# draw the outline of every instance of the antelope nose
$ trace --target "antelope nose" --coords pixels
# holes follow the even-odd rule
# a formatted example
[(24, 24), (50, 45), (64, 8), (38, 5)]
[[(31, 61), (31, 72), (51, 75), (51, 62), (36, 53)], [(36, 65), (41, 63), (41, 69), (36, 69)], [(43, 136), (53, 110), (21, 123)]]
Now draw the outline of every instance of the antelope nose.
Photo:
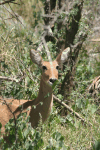
[(49, 81), (52, 83), (53, 83), (58, 79), (54, 78), (51, 78)]

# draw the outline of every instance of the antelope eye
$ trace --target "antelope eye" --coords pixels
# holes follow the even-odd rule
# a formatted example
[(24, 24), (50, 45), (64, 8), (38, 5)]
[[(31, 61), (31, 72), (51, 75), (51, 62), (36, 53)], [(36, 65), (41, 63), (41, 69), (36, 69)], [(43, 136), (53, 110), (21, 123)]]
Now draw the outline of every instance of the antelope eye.
[(43, 71), (47, 70), (47, 67), (45, 66), (41, 67), (43, 68)]
[(56, 66), (57, 71), (59, 68), (59, 66)]

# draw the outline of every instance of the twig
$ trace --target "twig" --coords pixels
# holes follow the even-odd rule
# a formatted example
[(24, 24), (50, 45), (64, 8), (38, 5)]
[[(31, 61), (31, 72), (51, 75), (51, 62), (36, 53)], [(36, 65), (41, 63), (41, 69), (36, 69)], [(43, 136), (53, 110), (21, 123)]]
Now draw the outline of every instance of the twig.
[[(41, 41), (40, 45), (42, 45), (44, 45), (45, 49), (46, 50), (49, 61), (51, 61), (50, 54), (48, 47), (46, 43), (45, 37), (48, 36), (55, 38), (57, 41), (57, 37), (56, 39), (53, 35), (52, 29), (50, 28), (54, 27), (54, 23), (56, 22), (58, 18), (61, 14), (65, 8), (65, 5), (63, 5), (59, 11), (55, 13), (57, 14), (54, 16), (54, 13), (50, 15), (51, 14), (45, 14), (41, 16), (48, 18), (52, 18), (52, 22), (51, 20), (49, 25), (45, 25), (44, 27), (44, 31), (41, 36), (42, 43)], [(40, 52), (41, 50), (40, 46), (37, 48)]]
[[(3, 6), (7, 11), (8, 13), (9, 11), (10, 15), (18, 21), (25, 27), (24, 25), (18, 17), (19, 17), (19, 16), (15, 14), (10, 5), (9, 6), (10, 8), (14, 14), (13, 14), (4, 6)], [(13, 22), (15, 23), (14, 20)], [(9, 3), (8, 2), (8, 4), (9, 4)]]
[(84, 119), (76, 112), (70, 107), (59, 99), (54, 95), (53, 96), (54, 100), (65, 107), (67, 110), (68, 108), (68, 111), (72, 112), (72, 114), (76, 116), (78, 118), (83, 122), (89, 125), (89, 126), (93, 126), (92, 125), (90, 122), (86, 122), (88, 121)]
[(12, 19), (16, 17), (10, 17), (5, 19), (4, 20)]
[[(65, 9), (66, 5), (64, 5), (61, 7), (62, 8), (58, 10), (60, 11), (56, 12), (56, 16), (55, 14), (54, 18), (50, 23), (50, 27), (52, 27), (57, 20), (59, 16), (60, 16), (64, 9)], [(53, 15), (54, 15), (54, 14), (53, 13)]]
[(0, 5), (3, 5), (7, 3), (11, 3), (16, 0), (7, 0), (5, 1), (0, 3)]
[(94, 42), (100, 42), (100, 38), (96, 38), (98, 39), (92, 39), (89, 41)]
[(17, 82), (17, 83), (21, 81), (24, 77), (22, 77), (22, 78), (18, 80), (19, 79), (12, 78), (1, 76), (0, 75), (0, 80), (4, 80), (9, 81)]
[(17, 21), (18, 21), (25, 27), (24, 25), (19, 18), (18, 14), (17, 16), (16, 14), (10, 5), (11, 4), (8, 4), (14, 15)]
[(4, 80), (11, 81), (18, 82), (18, 80), (13, 78), (6, 77), (2, 76), (0, 76), (0, 80)]
[(42, 17), (50, 18), (54, 18), (55, 16), (51, 14), (52, 15), (48, 14), (42, 14)]
[(50, 53), (46, 42), (44, 36), (42, 36), (42, 41), (44, 45), (48, 58), (49, 62), (51, 62), (52, 61)]
[(19, 5), (21, 5), (17, 3), (12, 1), (11, 3)]
[(40, 79), (31, 73), (30, 69), (26, 67), (24, 63), (23, 63), (21, 59), (19, 59), (22, 64), (24, 67), (29, 73), (29, 78), (33, 81), (34, 81), (33, 77), (34, 77), (40, 81)]

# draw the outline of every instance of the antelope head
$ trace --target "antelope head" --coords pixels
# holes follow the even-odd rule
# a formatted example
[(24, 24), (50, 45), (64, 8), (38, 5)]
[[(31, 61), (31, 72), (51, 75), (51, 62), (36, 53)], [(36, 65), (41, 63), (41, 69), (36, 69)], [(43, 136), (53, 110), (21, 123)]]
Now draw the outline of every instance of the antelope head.
[(70, 48), (69, 47), (64, 50), (65, 51), (60, 52), (60, 53), (55, 60), (50, 62), (44, 61), (43, 60), (39, 53), (37, 51), (33, 50), (30, 51), (30, 55), (31, 59), (33, 62), (34, 63), (38, 65), (42, 70), (42, 77), (41, 75), (42, 80), (43, 80), (50, 86), (52, 86), (54, 82), (58, 79), (58, 70), (61, 65), (68, 60), (68, 57), (70, 52)]

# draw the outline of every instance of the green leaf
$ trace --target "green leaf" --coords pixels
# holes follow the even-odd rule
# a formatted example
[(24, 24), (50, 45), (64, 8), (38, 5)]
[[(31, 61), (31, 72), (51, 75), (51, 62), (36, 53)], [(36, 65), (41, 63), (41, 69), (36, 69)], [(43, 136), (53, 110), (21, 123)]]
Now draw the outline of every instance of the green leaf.
[(36, 105), (31, 106), (35, 109), (36, 109)]
[(97, 108), (97, 106), (93, 104), (92, 105), (88, 104), (88, 110), (93, 114), (96, 112)]
[(50, 95), (49, 91), (46, 96), (43, 98), (46, 98), (50, 96)]
[(43, 105), (43, 102), (40, 102), (41, 105)]
[(0, 122), (0, 130), (2, 128), (2, 124)]
[(58, 94), (57, 96), (61, 101), (63, 98), (64, 97), (60, 94)]
[(53, 136), (52, 136), (56, 141), (61, 140), (61, 141), (65, 139), (64, 138), (61, 134), (62, 133), (57, 132), (53, 133)]
[(28, 133), (29, 133), (29, 129), (26, 129), (23, 134), (24, 134), (24, 137), (27, 137)]
[(58, 81), (59, 80), (56, 80), (53, 85), (52, 88), (53, 89), (54, 89)]
[(100, 140), (94, 142), (96, 143), (93, 145), (93, 150), (100, 150)]

